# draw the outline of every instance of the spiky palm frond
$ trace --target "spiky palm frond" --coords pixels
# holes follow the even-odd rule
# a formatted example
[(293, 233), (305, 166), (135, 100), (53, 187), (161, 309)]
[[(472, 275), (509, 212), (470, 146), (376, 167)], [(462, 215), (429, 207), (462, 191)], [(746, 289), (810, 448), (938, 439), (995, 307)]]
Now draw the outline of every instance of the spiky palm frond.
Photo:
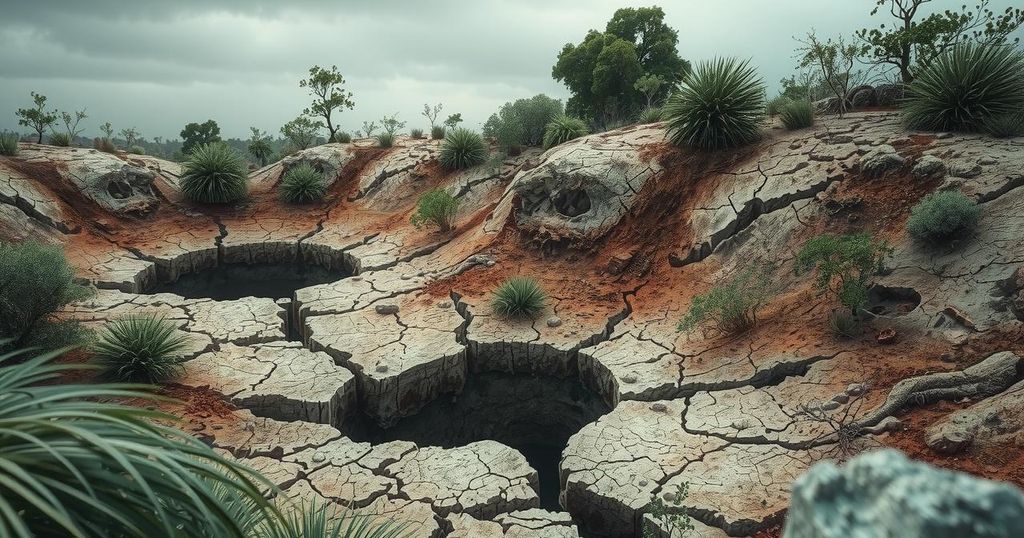
[(495, 292), (492, 302), (493, 310), (500, 316), (510, 318), (534, 318), (544, 309), (546, 301), (546, 294), (535, 279), (527, 277), (511, 277), (502, 282)]
[(439, 162), (447, 169), (465, 169), (483, 163), (487, 157), (487, 149), (481, 136), (475, 132), (462, 128), (457, 128), (446, 135), (440, 149)]
[(234, 202), (243, 198), (247, 191), (247, 167), (243, 159), (224, 143), (213, 143), (204, 145), (194, 150), (185, 164), (181, 180), (181, 192), (189, 199), (195, 202), (216, 204)]
[(107, 322), (92, 347), (93, 360), (105, 377), (118, 381), (156, 384), (177, 377), (182, 371), (180, 352), (186, 347), (187, 340), (184, 334), (178, 332), (176, 327), (162, 317), (150, 316), (130, 316)]
[(743, 146), (758, 139), (765, 109), (764, 98), (764, 85), (749, 62), (732, 59), (718, 59), (698, 65), (684, 78), (680, 89), (670, 97), (663, 108), (668, 138), (673, 144), (704, 150), (715, 150)]
[(582, 119), (563, 115), (554, 118), (546, 125), (543, 140), (544, 149), (548, 149), (573, 139), (585, 136), (589, 133), (586, 123)]

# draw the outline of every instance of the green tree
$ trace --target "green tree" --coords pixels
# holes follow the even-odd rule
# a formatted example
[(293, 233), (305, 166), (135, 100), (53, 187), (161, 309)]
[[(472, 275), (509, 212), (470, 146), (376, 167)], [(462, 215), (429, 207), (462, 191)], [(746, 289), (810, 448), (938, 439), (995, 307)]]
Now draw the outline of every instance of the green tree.
[(105, 138), (109, 140), (112, 138), (114, 130), (110, 122), (106, 122), (98, 128), (104, 133)]
[(268, 134), (255, 127), (250, 127), (251, 135), (249, 139), (247, 148), (249, 153), (259, 162), (261, 167), (266, 166), (270, 156), (273, 152), (273, 148), (270, 142), (270, 138)]
[(73, 113), (62, 111), (60, 114), (61, 118), (64, 124), (68, 136), (72, 143), (81, 134), (84, 129), (79, 128), (80, 122), (88, 117), (84, 109)]
[(219, 125), (211, 119), (201, 124), (195, 122), (187, 124), (180, 134), (183, 140), (181, 152), (186, 155), (190, 154), (195, 148), (215, 142), (221, 142)]
[(492, 114), (483, 127), (483, 135), (497, 140), (499, 146), (506, 149), (519, 146), (538, 146), (542, 144), (545, 130), (548, 123), (562, 113), (562, 103), (541, 93), (531, 98), (518, 100), (504, 104), (496, 114)]
[(660, 75), (648, 74), (642, 76), (633, 84), (633, 88), (646, 98), (646, 107), (652, 107), (655, 99), (664, 83)]
[(37, 143), (41, 144), (44, 131), (57, 121), (57, 113), (46, 110), (46, 105), (47, 97), (35, 92), (30, 92), (34, 102), (34, 107), (18, 109), (16, 113), (19, 125), (32, 128), (38, 134)]
[(846, 112), (848, 104), (847, 97), (851, 88), (854, 77), (853, 69), (861, 57), (862, 47), (845, 41), (841, 36), (835, 40), (829, 39), (821, 41), (812, 30), (804, 40), (797, 40), (801, 45), (797, 50), (800, 68), (812, 68), (819, 72), (821, 82), (838, 101), (839, 116)]
[[(644, 8), (624, 8), (616, 11), (603, 32), (591, 30), (579, 44), (565, 44), (552, 70), (552, 77), (566, 85), (572, 94), (566, 106), (567, 113), (605, 123), (634, 113), (644, 106), (645, 102), (663, 98), (689, 69), (689, 63), (680, 57), (677, 50), (678, 32), (664, 23), (664, 11), (658, 7)], [(664, 83), (650, 98), (634, 87), (640, 78), (649, 75), (660, 77)]]
[(139, 137), (139, 133), (134, 127), (130, 128), (122, 129), (119, 133), (125, 141), (125, 147), (130, 148), (134, 146)]
[(298, 149), (306, 149), (315, 144), (319, 134), (319, 130), (324, 126), (321, 122), (315, 121), (304, 115), (301, 115), (291, 121), (286, 123), (279, 131)]
[(443, 106), (440, 102), (432, 107), (428, 104), (424, 104), (424, 108), (422, 114), (426, 118), (428, 119), (430, 127), (433, 129), (436, 125), (436, 121), (443, 107)]
[(903, 82), (908, 83), (915, 79), (917, 69), (928, 66), (937, 57), (960, 41), (971, 40), (984, 44), (1006, 43), (1010, 34), (1024, 24), (1024, 10), (1017, 8), (1008, 8), (999, 14), (989, 8), (990, 0), (982, 0), (972, 8), (964, 4), (957, 10), (947, 10), (924, 15), (921, 8), (933, 0), (876, 0), (870, 15), (877, 15), (886, 5), (895, 24), (882, 23), (878, 28), (860, 30), (855, 34), (863, 44), (863, 50), (872, 64), (896, 67)]
[(455, 129), (457, 125), (463, 121), (461, 113), (455, 113), (448, 116), (444, 122), (444, 126), (448, 129)]
[(354, 106), (352, 99), (352, 93), (344, 89), (345, 80), (335, 65), (328, 70), (315, 65), (309, 69), (309, 78), (300, 81), (300, 87), (309, 89), (310, 94), (313, 98), (312, 104), (302, 112), (306, 115), (324, 119), (328, 132), (328, 140), (332, 140), (339, 127), (334, 124), (332, 120), (333, 113), (336, 111), (340, 112), (346, 108), (351, 110)]
[(372, 121), (369, 122), (365, 121), (363, 123), (363, 131), (366, 137), (372, 137), (377, 128), (376, 122)]

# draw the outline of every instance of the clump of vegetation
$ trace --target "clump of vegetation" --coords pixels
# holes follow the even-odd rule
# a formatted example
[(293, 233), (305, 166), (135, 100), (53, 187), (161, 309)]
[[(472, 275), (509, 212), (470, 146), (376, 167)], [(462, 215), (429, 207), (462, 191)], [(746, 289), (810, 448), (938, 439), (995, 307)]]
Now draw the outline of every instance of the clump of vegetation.
[(858, 318), (845, 311), (837, 311), (831, 313), (829, 317), (829, 325), (834, 334), (843, 338), (853, 338), (861, 334), (861, 326)]
[[(463, 122), (462, 118), (461, 113), (453, 113), (448, 116), (444, 121), (443, 126), (447, 129), (455, 129), (459, 123)], [(443, 132), (442, 135), (443, 138)]]
[(382, 148), (389, 148), (393, 146), (396, 138), (395, 134), (386, 132), (382, 132), (375, 137), (377, 147)]
[(47, 97), (32, 91), (33, 106), (29, 108), (17, 109), (16, 114), (19, 125), (25, 126), (34, 130), (37, 135), (37, 143), (42, 143), (43, 139), (43, 134), (48, 128), (56, 123), (57, 119), (57, 113), (47, 110), (46, 105)]
[(910, 128), (976, 132), (984, 129), (987, 122), (1002, 115), (1019, 113), (1024, 107), (1024, 53), (1011, 46), (980, 45), (970, 42), (962, 42), (935, 58), (932, 63), (920, 70), (912, 83), (907, 88), (907, 96), (903, 110), (904, 121)]
[(328, 140), (333, 140), (339, 128), (333, 124), (333, 115), (335, 111), (340, 113), (346, 108), (350, 110), (355, 106), (352, 100), (352, 93), (344, 89), (345, 80), (337, 67), (333, 66), (329, 69), (315, 65), (309, 69), (309, 77), (300, 81), (299, 86), (309, 89), (309, 93), (313, 100), (310, 106), (303, 111), (304, 116), (324, 119), (324, 123), (317, 121), (316, 125), (325, 125), (328, 130)]
[(410, 130), (410, 137), (414, 139), (424, 139), (425, 135), (424, 130), (419, 128), (414, 128)]
[(713, 61), (701, 64), (685, 76), (680, 89), (670, 97), (664, 107), (664, 113), (667, 123), (667, 135), (670, 141), (677, 145), (706, 150), (718, 150), (746, 145), (758, 139), (764, 111), (764, 85), (749, 62), (732, 59), (718, 59)]
[(817, 269), (816, 285), (822, 292), (832, 295), (856, 317), (861, 310), (868, 300), (868, 285), (872, 277), (883, 269), (885, 259), (891, 252), (891, 248), (883, 241), (876, 240), (866, 233), (839, 236), (824, 234), (811, 239), (805, 243), (795, 260), (795, 269), (798, 274)]
[(134, 146), (129, 147), (128, 152), (132, 154), (139, 155), (145, 155), (146, 152), (144, 147), (138, 145), (134, 145)]
[(419, 199), (416, 212), (411, 219), (411, 223), (418, 228), (428, 223), (435, 225), (443, 232), (447, 232), (452, 229), (459, 204), (458, 200), (444, 189), (434, 189), (423, 194)]
[(300, 150), (306, 149), (316, 144), (319, 137), (319, 131), (324, 125), (318, 121), (315, 121), (304, 115), (300, 115), (282, 126), (280, 130), (283, 136), (287, 138), (294, 147)]
[(280, 186), (280, 193), (283, 200), (290, 203), (307, 203), (321, 200), (326, 192), (326, 184), (323, 174), (319, 172), (308, 163), (303, 163), (289, 170), (282, 179)]
[(88, 288), (75, 283), (73, 270), (60, 247), (30, 241), (16, 244), (0, 242), (0, 327), (0, 350), (7, 344), (13, 347), (40, 346), (52, 349), (75, 343), (84, 336), (84, 332), (77, 323), (69, 321), (56, 321), (51, 318), (52, 314), (63, 306), (87, 298), (91, 293)]
[(846, 112), (851, 104), (848, 97), (857, 80), (861, 78), (861, 74), (853, 71), (854, 66), (858, 64), (864, 51), (863, 46), (855, 43), (847, 43), (842, 36), (835, 39), (820, 40), (812, 30), (805, 39), (797, 41), (802, 45), (797, 51), (800, 67), (813, 69), (819, 72), (818, 82), (830, 93), (840, 118)]
[(446, 134), (446, 128), (443, 126), (432, 126), (431, 129), (431, 138), (434, 140), (441, 140), (445, 138)]
[(10, 133), (4, 132), (0, 134), (0, 155), (9, 156), (15, 156), (18, 154), (19, 146), (18, 147), (19, 139), (17, 133)]
[(661, 107), (649, 106), (643, 109), (640, 114), (638, 120), (642, 124), (647, 124), (659, 122), (663, 120), (663, 111)]
[(814, 123), (814, 106), (809, 100), (797, 100), (788, 103), (783, 107), (780, 113), (780, 119), (784, 126), (789, 130), (793, 130), (811, 127)]
[(182, 371), (180, 352), (184, 349), (187, 343), (186, 337), (176, 329), (174, 325), (162, 317), (148, 316), (130, 316), (108, 322), (98, 336), (92, 347), (94, 363), (98, 365), (102, 374), (107, 378), (115, 381), (157, 384), (177, 377)]
[(61, 147), (69, 147), (71, 144), (71, 140), (70, 136), (66, 133), (60, 132), (55, 132), (50, 134), (50, 145)]
[[(219, 124), (215, 121), (210, 119), (202, 123), (192, 122), (187, 124), (180, 133), (182, 140), (182, 144), (181, 151), (183, 155), (188, 156), (197, 148), (221, 141)], [(105, 131), (107, 139), (112, 138), (111, 131)], [(109, 128), (109, 122), (105, 126)]]
[(785, 106), (791, 102), (791, 99), (784, 95), (779, 95), (766, 102), (766, 114), (770, 117), (774, 117), (780, 114)]
[(342, 144), (351, 143), (353, 137), (347, 132), (340, 131), (336, 132), (331, 141), (334, 143), (338, 143)]
[(397, 114), (390, 116), (384, 116), (381, 121), (382, 133), (376, 136), (377, 146), (383, 148), (392, 147), (397, 137), (398, 131), (406, 125), (406, 122), (397, 120)]
[(742, 271), (713, 288), (709, 291), (694, 298), (687, 313), (679, 323), (678, 330), (686, 332), (709, 323), (722, 334), (739, 334), (752, 328), (758, 324), (757, 312), (763, 305), (769, 295), (768, 280), (768, 270), (752, 267)]
[(108, 138), (104, 137), (102, 138), (98, 137), (93, 139), (93, 145), (94, 149), (104, 152), (109, 153), (116, 153), (117, 149), (116, 145)]
[(542, 93), (528, 99), (521, 99), (504, 104), (496, 114), (492, 114), (483, 127), (483, 136), (495, 139), (501, 149), (512, 149), (514, 153), (517, 148), (539, 146), (543, 143), (547, 125), (554, 119), (563, 113), (561, 101), (548, 97)]
[(262, 167), (267, 165), (271, 156), (274, 151), (268, 133), (264, 132), (256, 127), (250, 127), (250, 137), (247, 144), (247, 150), (259, 164)]
[(556, 117), (546, 125), (543, 141), (544, 148), (547, 149), (579, 137), (586, 136), (589, 132), (587, 127), (584, 121), (578, 118), (562, 115)]
[(0, 528), (14, 537), (49, 536), (249, 536), (248, 521), (275, 521), (282, 517), (260, 490), (273, 487), (271, 483), (230, 458), (219, 455), (192, 435), (160, 424), (177, 419), (173, 416), (142, 407), (113, 403), (129, 399), (156, 400), (153, 394), (122, 385), (54, 383), (67, 372), (83, 369), (80, 365), (54, 363), (60, 352), (31, 357), (23, 351), (0, 356), (0, 483), (6, 484), (0, 494)]
[(942, 191), (930, 194), (912, 208), (910, 217), (907, 222), (907, 229), (910, 234), (921, 239), (932, 241), (941, 241), (960, 235), (974, 228), (981, 214), (981, 209), (974, 201), (958, 191)]
[(1024, 111), (1013, 114), (1005, 114), (991, 117), (986, 120), (984, 124), (985, 131), (990, 135), (996, 138), (1011, 138), (1024, 136)]
[(692, 520), (682, 507), (682, 503), (688, 495), (688, 483), (683, 482), (678, 485), (675, 492), (666, 493), (667, 500), (655, 494), (652, 495), (648, 510), (648, 514), (659, 524), (662, 530), (653, 529), (647, 526), (643, 528), (643, 538), (659, 538), (664, 535), (673, 538), (685, 536), (689, 531), (693, 530)]
[(281, 518), (272, 520), (269, 525), (260, 525), (253, 534), (257, 538), (404, 538), (408, 536), (404, 525), (391, 520), (379, 520), (379, 516), (371, 514), (356, 514), (341, 510), (329, 503), (319, 504), (314, 501), (308, 504), (303, 501)]
[(447, 134), (443, 142), (442, 142), (438, 159), (441, 165), (449, 169), (466, 169), (483, 163), (487, 157), (487, 150), (483, 138), (478, 134), (465, 128), (458, 128)]
[(492, 310), (501, 317), (516, 319), (534, 319), (544, 309), (547, 297), (540, 285), (535, 279), (527, 277), (510, 277), (502, 282), (495, 291), (492, 303)]
[(247, 188), (247, 168), (243, 159), (227, 146), (222, 143), (211, 143), (197, 148), (190, 155), (184, 165), (181, 180), (181, 189), (186, 198), (195, 202), (215, 204), (236, 202), (246, 196)]

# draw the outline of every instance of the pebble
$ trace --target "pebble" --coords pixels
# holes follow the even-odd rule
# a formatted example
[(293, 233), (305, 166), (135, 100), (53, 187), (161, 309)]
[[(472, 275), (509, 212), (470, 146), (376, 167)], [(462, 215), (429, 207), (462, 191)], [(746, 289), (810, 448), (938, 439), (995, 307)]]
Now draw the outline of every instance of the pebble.
[(375, 309), (376, 313), (382, 315), (391, 315), (399, 313), (399, 306), (396, 304), (376, 304)]
[(385, 373), (389, 370), (387, 364), (378, 364), (374, 370), (378, 373)]
[(667, 407), (665, 404), (661, 403), (655, 403), (650, 406), (650, 410), (657, 412), (665, 412), (667, 411)]
[(548, 318), (546, 322), (547, 326), (552, 328), (560, 326), (562, 324), (562, 320), (557, 316), (553, 316)]
[(621, 379), (624, 383), (628, 384), (632, 384), (637, 382), (637, 378), (635, 375), (631, 374), (625, 374)]

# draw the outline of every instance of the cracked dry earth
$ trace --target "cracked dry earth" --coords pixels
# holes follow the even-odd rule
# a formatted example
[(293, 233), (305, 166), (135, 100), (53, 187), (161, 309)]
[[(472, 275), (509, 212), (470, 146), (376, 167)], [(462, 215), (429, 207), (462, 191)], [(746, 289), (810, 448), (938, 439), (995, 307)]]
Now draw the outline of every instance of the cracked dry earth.
[[(669, 498), (680, 482), (690, 485), (682, 504), (702, 537), (774, 535), (787, 507), (791, 483), (814, 462), (870, 446), (894, 445), (943, 465), (1024, 483), (1022, 458), (1003, 460), (998, 470), (980, 461), (1019, 437), (1019, 419), (954, 458), (922, 448), (926, 427), (962, 443), (973, 400), (997, 395), (1020, 379), (1024, 309), (1024, 140), (903, 131), (896, 113), (871, 112), (824, 119), (813, 129), (789, 132), (772, 125), (759, 145), (736, 152), (700, 156), (666, 146), (660, 124), (638, 126), (585, 137), (544, 152), (529, 152), (496, 165), (451, 174), (437, 166), (435, 142), (404, 140), (392, 150), (373, 149), (367, 141), (313, 148), (251, 174), (249, 199), (235, 207), (199, 207), (181, 199), (176, 164), (157, 159), (24, 144), (19, 158), (0, 158), (0, 238), (62, 243), (81, 278), (97, 287), (96, 295), (62, 313), (96, 327), (117, 316), (151, 311), (170, 318), (189, 339), (184, 376), (164, 390), (182, 402), (169, 407), (196, 436), (266, 474), (289, 497), (321, 499), (405, 522), (415, 537), (640, 537), (645, 527), (665, 537), (670, 533), (645, 513), (653, 495)], [(801, 242), (817, 234), (870, 230), (894, 245), (894, 255), (872, 290), (875, 318), (863, 335), (848, 339), (833, 337), (825, 320), (834, 306), (791, 268)], [(737, 270), (759, 261), (773, 264), (773, 297), (763, 310), (759, 327), (739, 337), (678, 333), (675, 326), (694, 297)], [(973, 234), (938, 250), (915, 243), (902, 231), (911, 205), (935, 189), (959, 189), (982, 204), (982, 221)], [(490, 291), (508, 275), (536, 276), (551, 296), (536, 321), (504, 321), (489, 310)], [(274, 193), (282, 171), (302, 161), (323, 170), (331, 184), (324, 203), (298, 207), (281, 204)], [(457, 229), (446, 235), (408, 225), (418, 194), (439, 186), (461, 199)], [(233, 300), (218, 300), (174, 291), (184, 277), (242, 266), (257, 271)], [(318, 268), (333, 275), (320, 283), (293, 281), (294, 292), (274, 297), (260, 291), (260, 270), (275, 265)], [(836, 434), (833, 423), (858, 424), (867, 434), (851, 441)], [(882, 346), (874, 335), (895, 329), (896, 341)], [(1023, 401), (1005, 397), (999, 410)]]

